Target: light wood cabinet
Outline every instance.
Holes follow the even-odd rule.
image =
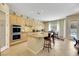
[[[22,20],[20,22],[21,26],[23,26],[24,28],[25,24],[25,20],[22,16],[20,20]]]
[[[12,14],[11,13],[9,20],[10,18],[10,24],[12,25],[16,25],[17,23],[17,16]]]
[[[27,18],[25,22],[27,26],[28,25],[30,24],[30,20],[28,19]]]
[[[29,19],[24,19],[23,17],[15,15],[10,15],[10,22],[13,26],[13,24],[16,25],[21,25],[22,28],[27,27],[29,27],[31,30],[34,29],[38,30],[43,29],[44,26],[42,22],[41,24],[41,22]],[[25,27],[25,25],[26,25],[26,26]]]
[[[23,17],[19,16],[17,16],[17,24],[23,26],[25,25],[25,19]]]
[[[21,40],[26,41],[27,41],[27,37],[26,33],[23,33],[22,31],[21,36]]]
[[[22,40],[27,39],[25,37],[25,33],[21,33],[21,38]]]
[[[31,19],[26,19],[20,16],[18,16],[14,14],[10,14],[10,23],[11,25],[20,25],[21,26],[21,39],[19,40],[12,41],[12,38],[11,38],[11,42],[10,43],[12,45],[16,44],[21,42],[24,42],[27,41],[27,39],[29,38],[28,35],[26,32],[32,32],[33,29],[38,30],[42,29],[43,24],[40,22],[35,20],[31,20]],[[12,30],[9,31],[11,32]],[[26,26],[25,26],[26,25]],[[12,29],[12,28],[11,28]],[[12,35],[12,34],[11,35]]]
[[[24,26],[25,24],[25,19],[22,17],[15,15],[11,14],[10,17],[10,23],[13,25],[19,25]]]
[[[20,16],[16,16],[17,24],[20,25],[21,25],[21,17]]]

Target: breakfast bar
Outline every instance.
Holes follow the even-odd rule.
[[[28,40],[28,46],[27,44],[28,47],[27,48],[33,52],[35,54],[36,54],[43,49],[44,39],[45,36],[47,36],[47,33],[45,32],[35,32],[33,33],[27,33],[29,37]]]

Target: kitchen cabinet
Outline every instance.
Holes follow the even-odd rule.
[[[23,40],[27,40],[27,38],[26,33],[22,32],[21,35],[21,39]]]
[[[19,25],[24,26],[25,24],[25,19],[22,17],[12,14],[10,14],[10,21],[11,25]]]
[[[16,16],[16,21],[18,25],[21,25],[21,17],[20,16]]]
[[[26,25],[29,27],[31,24],[30,19],[26,19]]]
[[[17,16],[17,24],[23,26],[25,25],[25,19],[23,17],[19,16]]]
[[[17,23],[17,16],[13,14],[10,14],[10,19],[9,17],[10,21],[11,26],[12,25],[16,25]]]
[[[22,16],[20,19],[20,25],[24,27],[25,25],[25,20]]]
[[[36,32],[32,33],[34,32],[30,33],[28,33],[29,37],[28,39],[28,43],[26,44],[28,44],[27,48],[31,50],[29,51],[31,51],[35,54],[36,54],[43,49],[44,39],[45,35],[46,37],[48,33],[44,32],[40,33],[39,31],[38,33]]]
[[[27,36],[27,32],[32,32],[33,29],[38,30],[40,30],[42,27],[43,26],[41,22],[35,20],[27,19],[26,19],[21,16],[19,16],[15,14],[10,14],[10,25],[20,25],[21,27],[21,39],[13,41],[11,36],[12,36],[12,34],[11,34],[10,38],[11,37],[10,42],[11,40],[10,44],[13,45],[18,43],[28,41],[26,40],[30,37]],[[11,32],[12,30],[9,31]],[[11,29],[13,28],[9,28]],[[26,26],[25,27],[25,25],[26,25]]]
[[[33,26],[34,22],[33,20],[30,20],[30,25]]]

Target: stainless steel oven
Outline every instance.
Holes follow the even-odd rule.
[[[21,26],[19,25],[13,25],[13,33],[17,33],[21,32]]]
[[[21,38],[21,26],[19,25],[13,25],[12,28],[13,32],[12,36],[13,34],[13,40],[16,40]]]

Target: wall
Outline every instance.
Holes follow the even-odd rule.
[[[49,27],[48,22],[43,22],[44,26],[44,30],[47,31],[48,31],[48,25]]]
[[[72,15],[65,17],[67,18],[61,19],[60,19],[57,21],[57,20],[55,21],[49,21],[52,22],[53,25],[57,23],[56,22],[58,22],[60,30],[59,28],[59,36],[60,36],[66,39],[71,39],[71,35],[70,37],[71,33],[70,31],[71,23],[75,21],[77,22],[77,35],[79,39],[79,13],[77,13]],[[48,30],[48,22],[44,23],[45,25],[45,30]]]
[[[51,21],[49,22],[51,30],[56,31],[57,31],[57,23],[59,22],[55,21]]]
[[[44,22],[46,32],[47,30],[48,32],[49,28],[48,30],[49,26],[50,23],[50,27],[51,29],[50,30],[57,31],[59,36],[59,37],[64,38],[65,36],[64,37],[65,33],[65,29],[64,26],[65,28],[64,19],[60,19],[58,20],[46,22]]]
[[[65,32],[64,34],[65,28],[63,27],[65,27],[64,23],[64,19],[61,19],[58,21],[59,25],[59,36],[62,38],[64,38],[64,36]]]
[[[5,18],[6,16],[4,12],[0,10],[0,47],[4,47],[6,45],[5,42],[5,27],[6,29],[5,22]]]
[[[5,40],[4,40],[0,43],[3,43],[3,45],[1,49],[1,51],[6,50],[4,49],[9,48],[9,8],[7,4],[0,4],[0,10],[5,13],[5,23],[6,21],[5,26],[5,30],[6,28],[5,33],[5,37],[6,35]],[[1,39],[0,38],[0,40],[1,40]]]
[[[77,22],[77,34],[79,39],[79,13],[77,13],[66,17],[66,35],[67,39],[71,39],[70,33],[72,33],[70,31],[71,23],[75,21]]]

